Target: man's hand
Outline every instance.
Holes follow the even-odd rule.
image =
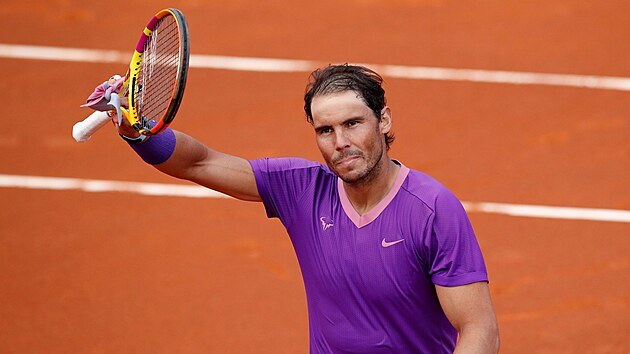
[[[140,136],[140,135],[131,125],[125,116],[123,115],[120,120],[121,124],[117,125],[119,120],[115,110],[113,111],[109,111],[108,113],[110,116],[113,124],[117,127],[118,133],[127,137],[132,138],[136,138]],[[126,111],[126,107],[121,104],[121,111]]]

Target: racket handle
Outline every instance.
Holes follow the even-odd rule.
[[[98,111],[94,111],[92,114],[82,121],[78,122],[73,126],[72,131],[72,135],[74,139],[78,142],[84,142],[88,141],[95,132],[108,123],[111,119],[107,112]]]

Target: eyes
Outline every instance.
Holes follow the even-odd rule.
[[[360,121],[359,119],[351,119],[342,123],[342,127],[347,129],[351,129],[359,126],[361,122]],[[330,134],[334,132],[334,130],[332,126],[322,126],[317,128],[316,129],[316,133],[319,135],[326,135]]]
[[[332,133],[332,128],[328,127],[321,127],[316,129],[316,133],[319,135],[326,135]]]

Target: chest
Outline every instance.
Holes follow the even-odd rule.
[[[418,226],[405,222],[409,219],[398,210],[385,210],[375,220],[359,229],[347,216],[342,208],[331,205],[318,208],[310,213],[304,213],[300,218],[299,224],[289,230],[307,287],[314,287],[330,296],[342,296],[350,292],[360,293],[375,300],[392,299],[411,292],[426,281],[423,261],[418,250]]]

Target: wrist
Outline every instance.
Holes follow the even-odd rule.
[[[142,135],[133,128],[129,126],[124,126],[122,125],[118,127],[118,131],[119,135],[128,137],[133,139],[141,136]]]
[[[139,134],[135,134],[138,136],[134,137],[129,136],[119,133],[119,136],[124,140],[130,144],[138,144],[142,143],[146,141],[151,137],[149,136]]]
[[[139,141],[141,138],[134,139],[121,135],[122,138],[126,140],[134,151],[146,162],[152,165],[155,165],[163,163],[169,159],[175,150],[176,142],[176,137],[174,131],[168,128],[161,133],[150,137],[144,135],[144,141]]]

